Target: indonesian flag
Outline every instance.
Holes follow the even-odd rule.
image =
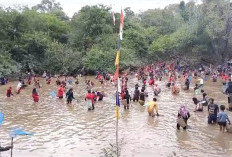
[[[112,12],[113,24],[115,27],[115,16],[114,12]]]
[[[120,21],[120,40],[122,40],[122,37],[124,25],[124,19],[123,10],[121,10]]]

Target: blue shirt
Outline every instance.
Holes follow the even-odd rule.
[[[226,122],[226,120],[229,120],[227,113],[225,112],[220,111],[217,116],[219,122]]]

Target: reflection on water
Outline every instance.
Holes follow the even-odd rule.
[[[8,86],[0,86],[0,110],[5,114],[5,120],[3,124],[0,128],[0,141],[2,145],[10,145],[9,130],[13,127],[20,127],[28,131],[36,133],[33,137],[24,136],[15,138],[14,155],[18,157],[54,157],[70,157],[74,156],[97,157],[105,155],[101,149],[109,147],[109,143],[115,144],[115,109],[114,88],[110,86],[104,86],[106,96],[103,102],[97,102],[95,111],[88,112],[84,100],[86,89],[84,82],[84,78],[80,78],[80,85],[73,85],[74,91],[74,96],[78,99],[71,105],[66,105],[65,100],[60,100],[55,98],[51,98],[49,93],[57,88],[53,81],[53,85],[46,85],[44,81],[40,80],[44,86],[38,90],[40,97],[40,103],[34,103],[31,96],[32,87],[25,88],[21,94],[11,98],[6,98],[5,93]],[[121,151],[121,156],[126,157],[152,157],[193,156],[197,157],[208,156],[220,156],[224,157],[232,156],[232,147],[231,134],[224,134],[220,132],[218,126],[212,126],[207,124],[207,108],[204,108],[204,113],[193,112],[194,106],[191,99],[193,96],[193,89],[189,92],[182,91],[179,96],[173,96],[170,90],[165,88],[165,82],[158,82],[162,88],[162,92],[158,97],[159,112],[161,117],[149,118],[145,108],[136,103],[132,103],[129,111],[124,111],[122,106],[120,109],[119,132]],[[179,105],[183,103],[187,105],[191,115],[189,122],[191,128],[186,131],[180,130],[176,130],[176,118]],[[226,96],[221,93],[221,84],[208,81],[206,91],[210,97],[214,97],[217,104],[226,104]],[[133,91],[136,79],[132,78],[129,83],[130,91]],[[9,156],[9,152],[3,152],[2,157]],[[10,84],[16,88],[17,81]],[[148,101],[152,100],[152,94],[146,100]],[[101,89],[100,84],[97,83],[97,89]],[[148,92],[151,93],[151,87],[147,87]],[[95,78],[91,77],[92,81]],[[231,113],[228,114],[231,118]]]

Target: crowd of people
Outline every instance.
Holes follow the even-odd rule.
[[[204,112],[203,106],[207,106],[208,118],[208,124],[218,124],[224,133],[227,127],[227,131],[229,132],[230,125],[230,121],[224,104],[219,106],[214,103],[214,98],[210,98],[205,91],[205,82],[208,81],[217,82],[219,77],[221,76],[223,93],[228,95],[228,110],[232,112],[232,76],[230,72],[230,67],[224,66],[220,66],[216,69],[212,69],[202,66],[198,69],[194,69],[187,66],[186,67],[182,67],[174,62],[168,63],[160,63],[154,64],[138,70],[135,75],[139,82],[135,84],[134,92],[132,98],[129,94],[128,90],[127,85],[128,80],[127,73],[122,74],[120,79],[121,85],[121,98],[124,105],[124,109],[129,109],[129,104],[131,100],[138,103],[143,106],[147,107],[148,115],[154,117],[159,115],[157,101],[157,96],[161,93],[161,89],[159,86],[159,81],[166,81],[166,88],[170,89],[170,92],[174,95],[180,94],[180,89],[182,88],[184,92],[190,90],[190,84],[194,85],[193,91],[195,95],[202,94],[202,99],[198,100],[198,97],[193,97],[192,100],[195,107],[194,112]],[[187,108],[185,104],[180,104],[180,108],[177,115],[177,128],[178,130],[181,126],[185,131],[188,127],[187,122],[190,117],[190,113]],[[153,87],[153,100],[147,103],[146,102],[146,97],[148,97],[147,86]],[[181,86],[177,84],[178,81],[181,82]],[[141,85],[141,89],[139,91],[139,84]]]
[[[208,124],[218,124],[223,133],[230,122],[227,114],[225,105],[218,106],[218,105],[214,103],[214,99],[209,97],[205,91],[205,82],[208,81],[217,82],[219,77],[221,77],[223,93],[228,95],[228,110],[232,111],[232,82],[231,80],[232,76],[228,68],[220,66],[216,69],[211,69],[201,66],[197,69],[188,67],[190,66],[181,66],[176,62],[161,62],[141,68],[137,71],[131,72],[122,72],[119,78],[114,78],[114,76],[108,73],[104,73],[96,72],[96,78],[100,83],[103,86],[106,81],[111,83],[111,85],[120,86],[119,88],[120,98],[125,110],[129,110],[131,101],[135,104],[137,103],[147,108],[148,115],[152,117],[159,116],[157,98],[162,90],[158,82],[162,81],[166,82],[166,87],[174,95],[179,95],[182,87],[182,91],[186,91],[190,90],[190,86],[194,86],[193,91],[195,95],[202,94],[202,99],[195,97],[191,98],[195,107],[194,112],[204,112],[204,106],[207,106],[208,118]],[[33,86],[32,91],[32,98],[34,102],[40,102],[40,96],[37,89],[42,87],[38,77],[34,74],[29,72],[26,77],[19,77],[15,95],[12,91],[12,87],[10,85],[6,92],[6,96],[9,97],[18,95],[22,92],[24,88],[28,88],[28,86]],[[55,76],[54,80],[57,87],[56,98],[61,99],[66,98],[67,104],[72,104],[72,100],[76,100],[73,88],[66,87],[68,83],[70,85],[74,84],[78,85],[79,83],[78,76],[64,76],[66,77]],[[94,91],[93,89],[95,80],[85,80],[87,94],[84,98],[88,111],[95,110],[95,101],[102,101],[104,96],[104,91]],[[187,122],[190,117],[190,113],[185,104],[180,104],[180,108],[177,115],[177,129],[183,128],[184,130],[188,128]],[[132,96],[129,91],[128,86],[129,76],[136,77],[137,81],[135,84],[134,90]],[[51,75],[44,72],[41,78],[46,80],[46,85],[49,86],[52,81]],[[152,97],[153,97],[152,101],[146,100],[148,96],[147,88],[148,86],[153,89]],[[4,86],[9,81],[5,77],[2,82],[4,82]],[[180,86],[177,81],[181,82]]]
[[[42,88],[42,86],[40,82],[38,77],[35,74],[28,72],[26,77],[25,78],[21,77],[19,77],[17,86],[16,87],[15,93],[14,95],[12,90],[12,86],[9,86],[6,92],[6,97],[16,96],[15,94],[19,95],[22,91],[25,88],[29,87],[31,84],[32,88],[32,98],[34,102],[39,102],[40,98],[40,97],[37,90],[38,88]],[[55,84],[57,85],[57,89],[56,96],[59,99],[63,99],[65,96],[67,104],[72,104],[72,101],[75,100],[74,94],[73,92],[73,88],[71,88],[67,87],[67,84],[72,85],[74,82],[77,86],[79,84],[79,80],[76,76],[72,76],[72,77],[65,76],[64,79],[60,76],[55,76]],[[102,91],[94,91],[91,89],[95,86],[94,85],[93,81],[89,80],[85,81],[87,88],[87,93],[85,97],[85,101],[90,102],[88,101],[89,99],[91,103],[91,107],[92,108],[88,107],[88,110],[94,110],[94,102],[98,101],[102,101],[104,96],[104,92]],[[44,72],[41,79],[45,79],[46,83],[46,85],[50,85],[52,81],[52,79],[51,75]],[[96,78],[103,84],[103,79],[104,79],[99,73]]]

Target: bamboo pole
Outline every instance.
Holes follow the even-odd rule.
[[[11,157],[13,157],[13,136],[11,139],[11,148],[12,146],[11,151]]]

